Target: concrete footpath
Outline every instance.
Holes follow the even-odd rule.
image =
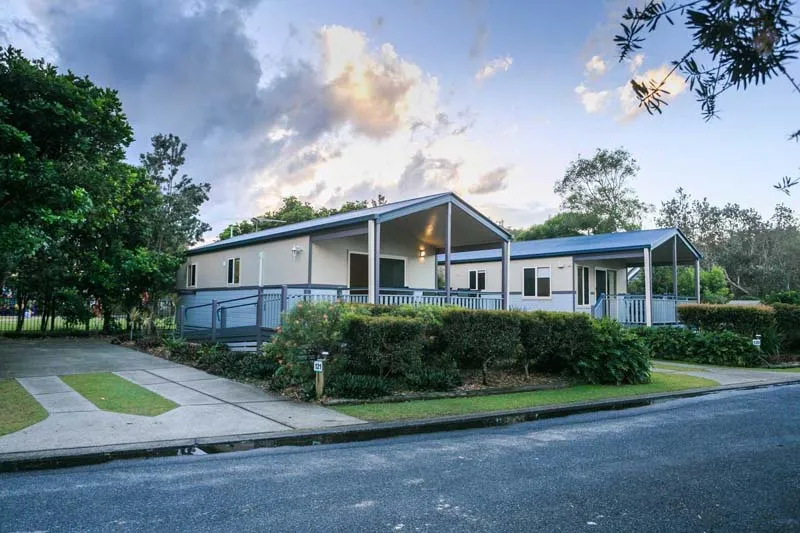
[[[41,422],[0,438],[0,461],[20,454],[57,455],[96,448],[146,448],[159,441],[189,440],[270,433],[358,424],[363,421],[317,405],[293,401],[285,397],[192,368],[98,340],[71,339],[52,341],[0,341],[0,375],[17,380],[48,412],[48,417]],[[67,385],[59,376],[87,372],[111,372],[176,403],[178,407],[156,417],[132,415],[103,411]],[[56,371],[60,375],[46,375]]]

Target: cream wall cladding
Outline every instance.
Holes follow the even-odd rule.
[[[513,293],[522,292],[523,282],[523,269],[534,267],[551,267],[551,292],[573,291],[571,279],[572,256],[559,257],[511,260],[509,271],[509,290]],[[451,264],[451,289],[469,289],[469,271],[474,270],[482,270],[486,272],[486,292],[500,292],[502,280],[502,266],[500,260],[490,262]]]
[[[327,285],[348,285],[349,253],[368,253],[368,245],[366,235],[336,239],[325,240],[312,243],[312,283]],[[405,283],[406,287],[431,289],[435,288],[436,276],[435,250],[431,247],[423,247],[425,254],[422,258],[419,253],[421,246],[418,242],[410,239],[404,241],[381,239],[381,256],[405,259]]]
[[[196,264],[196,288],[201,289],[237,286],[228,284],[227,273],[227,259],[240,258],[240,277],[238,286],[254,286],[259,284],[259,265],[262,264],[262,285],[296,284],[306,283],[308,276],[309,236],[300,236],[292,238],[249,245],[190,256],[178,274],[178,288],[187,288],[186,279],[186,270],[189,264]],[[263,260],[258,254],[263,253]]]

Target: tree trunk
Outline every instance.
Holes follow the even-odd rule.
[[[482,381],[484,386],[488,386],[488,361],[484,360],[482,364]]]
[[[113,318],[110,310],[103,309],[103,314],[102,312],[103,320],[102,331],[106,334],[110,333],[110,329]]]
[[[50,314],[50,332],[54,331],[55,320],[56,312],[56,297],[52,295],[51,301],[51,305],[50,305],[52,310]]]
[[[49,310],[49,306],[48,299],[44,298],[42,304],[42,310],[40,320],[40,331],[45,332],[47,328],[47,323]]]
[[[17,303],[18,303],[17,319],[16,330],[17,334],[21,332],[23,328],[25,317],[25,309],[27,305],[27,301],[25,297],[18,297]]]

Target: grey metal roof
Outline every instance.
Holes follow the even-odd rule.
[[[190,256],[224,249],[247,245],[300,235],[305,235],[318,231],[362,222],[372,219],[379,221],[383,218],[391,219],[423,209],[437,206],[451,201],[455,204],[470,212],[489,228],[506,238],[510,237],[506,230],[499,226],[467,204],[451,191],[437,194],[389,203],[378,206],[296,223],[280,226],[238,236],[193,248],[186,252]]]
[[[511,259],[523,259],[541,257],[553,257],[649,248],[655,248],[677,235],[684,241],[695,256],[701,258],[702,256],[677,228],[658,229],[547,239],[511,242]],[[480,262],[500,260],[500,250],[495,250],[476,251],[455,253],[451,255],[451,263],[457,263]],[[440,262],[444,262],[441,253],[437,258]]]

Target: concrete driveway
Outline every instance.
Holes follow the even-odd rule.
[[[265,392],[255,387],[212,375],[199,370],[95,339],[51,339],[40,341],[0,340],[0,378],[15,378],[47,411],[49,416],[42,422],[0,438],[0,458],[5,454],[102,446],[133,446],[157,441],[245,435],[356,424],[362,421],[316,405],[291,401],[277,394]],[[179,407],[156,417],[131,415],[102,411],[61,380],[58,376],[94,372],[111,372],[175,402]]]

